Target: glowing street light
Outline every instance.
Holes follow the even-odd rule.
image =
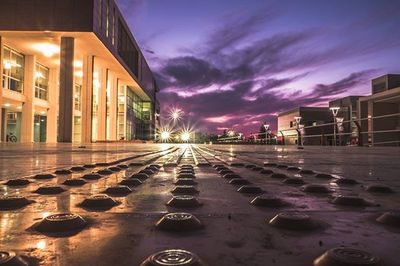
[[[170,110],[169,116],[172,121],[173,119],[173,122],[177,122],[177,121],[181,120],[183,113],[183,111],[179,109],[175,108],[174,108]]]
[[[336,122],[337,123],[336,119],[338,112],[340,109],[340,107],[331,107],[330,110],[331,110],[334,117],[334,145],[335,147],[337,142],[336,139],[336,124],[337,126]]]
[[[161,140],[166,141],[170,138],[170,132],[166,131],[162,131],[160,135],[161,139]]]
[[[190,139],[190,132],[183,132],[181,135],[181,140],[184,142],[188,142]]]

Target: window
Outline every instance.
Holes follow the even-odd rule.
[[[109,18],[110,2],[111,1],[107,0],[106,13],[106,36],[108,39],[109,35]]]
[[[47,100],[48,93],[49,73],[49,69],[39,64],[36,64],[35,73],[35,97],[43,100]]]
[[[293,121],[290,121],[290,128],[294,127],[293,126]]]
[[[23,92],[24,68],[25,56],[8,47],[4,46],[3,70],[3,77],[2,84],[3,88],[15,91],[21,93]]]
[[[81,111],[81,94],[82,86],[78,84],[75,84],[74,87],[74,110]]]
[[[151,102],[143,102],[143,111],[142,109],[143,120],[147,121],[151,121],[152,120],[151,115],[152,115],[151,108],[152,110],[151,106],[152,108]]]
[[[136,77],[138,77],[138,63],[139,53],[130,37],[121,20],[119,20],[118,29],[118,53]]]
[[[99,5],[99,18],[100,22],[99,20],[100,29],[102,29],[103,25],[102,26],[103,18],[102,20],[103,11],[102,11],[103,9],[102,4],[103,6],[103,2],[104,1],[100,0]]]
[[[116,25],[115,22],[116,12],[114,7],[113,11],[112,22],[112,45],[115,45],[115,29]]]

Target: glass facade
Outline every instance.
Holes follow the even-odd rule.
[[[2,84],[3,88],[7,89],[21,93],[23,92],[24,77],[24,73],[25,57],[21,54],[14,50],[4,45],[3,54],[4,52],[3,65],[3,75]]]
[[[94,72],[93,77],[93,81],[92,102],[92,140],[95,141],[98,139],[98,135],[99,107],[99,94],[101,86],[99,74],[99,72]]]
[[[36,115],[34,117],[34,142],[46,142],[46,134],[47,122],[47,118],[46,116]]]
[[[35,97],[43,100],[47,100],[48,98],[49,78],[49,69],[39,64],[36,64],[35,69]]]

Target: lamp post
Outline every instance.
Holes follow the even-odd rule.
[[[298,146],[302,146],[302,141],[300,136],[299,125],[300,127],[300,122],[302,118],[301,116],[298,116],[294,117],[294,118],[296,122],[296,126],[298,137]]]
[[[332,112],[334,119],[334,146],[336,146],[336,119],[338,112],[340,109],[340,107],[331,107],[330,109]]]
[[[269,141],[269,129],[270,125],[268,124],[264,124],[265,131],[266,137],[266,144],[270,144]]]

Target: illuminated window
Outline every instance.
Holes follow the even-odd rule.
[[[108,39],[109,35],[109,14],[110,4],[109,0],[107,0],[106,13],[106,36]]]
[[[74,110],[81,111],[81,96],[82,86],[78,84],[75,84],[74,87]]]
[[[49,69],[39,64],[36,64],[35,71],[35,97],[43,100],[47,100],[49,83]]]
[[[8,47],[4,46],[3,53],[4,51],[3,62],[3,77],[2,84],[3,88],[7,89],[21,93],[23,92],[24,68],[24,63],[25,59],[24,55],[23,55]]]

